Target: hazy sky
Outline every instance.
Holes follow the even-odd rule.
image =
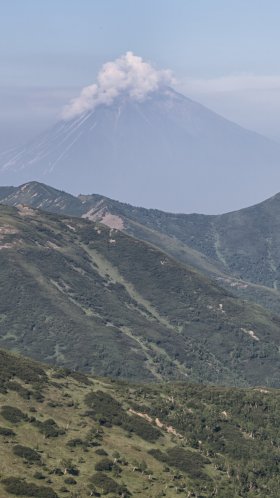
[[[0,0],[1,13],[0,22],[0,147],[23,141],[55,121],[65,103],[79,92],[80,88],[93,83],[100,65],[108,60],[112,60],[130,50],[151,62],[158,68],[171,69],[176,77],[179,90],[240,124],[280,140],[280,2],[276,0],[237,0],[230,2],[223,0]]]

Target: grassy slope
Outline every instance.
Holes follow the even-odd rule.
[[[5,483],[7,478],[24,479],[16,485],[23,490],[24,485],[32,483],[39,487],[34,496],[44,497],[67,496],[82,498],[88,496],[105,496],[100,485],[91,483],[91,479],[96,473],[95,466],[105,458],[99,451],[106,452],[109,459],[115,463],[111,470],[104,470],[102,474],[113,479],[120,486],[125,486],[132,496],[146,497],[175,496],[232,498],[245,497],[279,497],[279,391],[268,389],[238,389],[206,387],[183,383],[139,385],[94,378],[87,378],[75,372],[51,369],[0,350],[0,449],[1,455],[0,488],[1,498],[14,496]],[[41,461],[32,463],[30,456],[19,456],[18,445],[35,450]],[[22,418],[16,419],[13,411],[6,406],[21,410]],[[121,491],[106,495],[111,497],[121,495]],[[14,435],[4,435],[7,429],[13,430]],[[161,429],[157,428],[156,420],[163,425]],[[129,496],[127,491],[122,496]]]
[[[99,374],[147,380],[189,377],[193,380],[235,385],[279,385],[279,319],[271,316],[260,307],[241,302],[194,271],[179,264],[154,248],[122,233],[87,221],[49,215],[32,210],[1,207],[0,275],[2,286],[5,290],[0,305],[0,330],[2,347],[20,351],[35,358],[66,366],[76,367]]]
[[[110,200],[105,201],[110,211],[124,218],[127,233],[131,234],[143,240],[149,241],[183,263],[190,264],[203,272],[216,278],[222,285],[238,295],[257,302],[277,311],[280,305],[279,282],[279,249],[280,245],[279,234],[280,196],[276,196],[260,204],[238,211],[217,216],[209,216],[194,214],[187,215],[166,213],[156,210],[137,208]],[[98,202],[93,195],[92,203]]]

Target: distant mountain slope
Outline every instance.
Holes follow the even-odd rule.
[[[46,211],[73,216],[80,216],[84,213],[84,209],[81,200],[65,192],[57,190],[45,184],[36,182],[31,182],[17,188],[15,187],[0,187],[0,200],[3,204],[15,206],[22,204],[37,208]]]
[[[16,192],[19,190],[15,187],[10,187],[6,186],[8,187],[0,187],[0,202],[3,199],[7,198],[11,194],[14,192]]]
[[[157,210],[144,210],[121,204],[113,204],[109,201],[109,211],[126,217],[126,232],[145,240],[149,240],[168,252],[172,251],[173,256],[180,260],[185,261],[212,275],[216,275],[220,282],[231,287],[244,295],[257,299],[267,306],[276,308],[280,285],[280,194],[277,195],[257,205],[237,211],[216,216],[211,216],[195,214],[190,215],[165,213]],[[194,250],[192,260],[190,254],[190,249]],[[202,254],[207,260],[201,259]],[[93,197],[93,203],[97,202]],[[101,215],[96,219],[102,219]]]
[[[161,88],[140,101],[133,101],[125,93],[109,105],[98,105],[95,109],[69,119],[60,121],[52,128],[25,145],[0,154],[0,167],[1,183],[6,185],[33,180],[43,181],[75,193],[90,193],[94,190],[110,197],[120,199],[134,204],[182,212],[198,211],[219,212],[235,209],[240,205],[249,205],[275,193],[280,187],[280,145],[262,136],[247,130],[227,120],[206,108],[169,88]]]
[[[120,229],[126,233],[154,245],[182,263],[192,266],[217,281],[227,289],[241,297],[255,301],[278,313],[280,308],[279,275],[280,247],[280,194],[255,206],[230,213],[217,216],[176,214],[155,210],[149,210],[118,202],[100,195],[81,195],[77,198],[66,193],[36,182],[31,182],[6,193],[1,202],[10,205],[24,204],[52,212],[84,217]]]
[[[80,219],[48,214],[23,206],[18,209],[0,206],[0,279],[3,292],[0,305],[0,344],[4,347],[21,351],[26,354],[56,364],[74,367],[100,374],[139,379],[158,379],[181,378],[225,384],[254,385],[258,384],[280,386],[280,360],[278,351],[280,339],[280,320],[257,306],[240,301],[195,271],[178,263],[152,246],[130,237],[120,231]]]
[[[98,196],[86,196],[88,205],[96,206],[92,212],[88,211],[85,215],[106,223],[110,223],[109,213],[116,215],[123,220],[124,230],[129,234],[152,243],[174,257],[178,260],[191,265],[210,276],[215,278],[222,285],[238,295],[255,301],[277,312],[280,311],[280,194],[261,203],[251,207],[222,215],[212,216],[193,214],[188,215],[167,213],[157,210],[148,210],[105,199],[101,206]]]
[[[85,376],[79,372],[61,369],[55,370],[27,359],[0,350],[0,443],[1,465],[0,492],[1,498],[10,498],[14,496],[28,496],[47,498],[102,496],[156,498],[163,496],[170,498],[178,495],[206,498],[213,496],[220,498],[251,498],[257,496],[261,498],[277,498],[279,489],[279,424],[280,392],[274,389],[241,389],[214,387],[180,383],[135,384]]]

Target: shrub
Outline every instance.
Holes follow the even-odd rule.
[[[41,390],[37,389],[37,390],[33,392],[33,397],[37,402],[42,403],[45,399],[44,395],[42,394]]]
[[[56,408],[56,407],[60,406],[60,404],[56,402],[52,401],[48,401],[50,402],[47,402],[47,406],[52,408]]]
[[[33,392],[27,389],[22,386],[18,382],[14,381],[8,381],[5,385],[5,387],[9,390],[11,390],[17,392],[22,398],[26,399],[30,399],[32,393]]]
[[[39,453],[31,448],[25,446],[19,445],[15,445],[13,448],[13,453],[17,456],[19,456],[32,463],[40,463],[41,461],[41,457]]]
[[[207,475],[203,472],[205,464],[210,463],[208,459],[199,454],[195,452],[178,447],[169,448],[165,454],[162,451],[155,449],[150,450],[149,452],[153,457],[162,462],[186,473],[193,478],[197,478],[201,480],[205,480],[209,479]]]
[[[66,460],[62,462],[62,464],[64,467],[64,471],[71,475],[76,476],[80,475],[79,474],[79,471],[77,467],[72,461],[71,459],[66,459]]]
[[[154,427],[148,422],[140,417],[128,415],[117,400],[108,394],[100,390],[98,391],[87,394],[85,398],[85,402],[90,409],[86,414],[98,421],[102,425],[109,427],[113,424],[121,427],[130,433],[134,433],[143,439],[150,442],[155,442],[160,437],[161,433],[158,429]]]
[[[129,416],[127,415],[126,419],[122,425],[124,429],[131,433],[134,433],[143,439],[149,442],[155,442],[159,438],[161,434],[159,430],[150,424],[150,423],[138,416]]]
[[[36,420],[35,421],[35,425],[39,430],[46,438],[53,437],[57,437],[60,435],[66,434],[65,433],[64,429],[60,429],[59,427],[53,419],[47,419],[47,420],[43,422]]]
[[[112,460],[108,458],[103,458],[103,459],[96,463],[95,466],[95,470],[100,471],[111,471],[113,467],[114,464]]]
[[[60,476],[64,475],[63,471],[59,468],[57,467],[53,469],[48,473]]]
[[[41,498],[58,498],[58,496],[51,488],[47,487],[40,487],[32,483],[29,483],[20,478],[10,477],[1,481],[4,485],[7,492],[13,495],[34,497]]]
[[[102,448],[98,448],[95,452],[97,455],[104,456],[108,456],[108,453]]]
[[[36,471],[33,476],[34,478],[40,480],[44,480],[46,477],[40,472]]]
[[[12,429],[3,427],[0,427],[0,434],[1,436],[5,436],[9,437],[14,436],[16,435],[14,431]]]
[[[117,451],[115,451],[112,453],[112,457],[118,459],[120,459],[121,456],[119,452]]]
[[[68,375],[70,376],[75,380],[76,380],[80,383],[82,383],[86,385],[92,385],[93,383],[86,375],[80,372],[74,371],[76,372],[72,372]]]
[[[47,376],[43,369],[37,364],[31,360],[22,358],[18,356],[13,355],[4,351],[0,351],[1,377],[5,382],[16,376],[18,378],[27,383],[40,382],[46,384],[48,380]]]
[[[70,477],[66,477],[64,480],[65,483],[69,485],[76,485],[77,483],[77,482],[74,478]]]
[[[114,398],[108,394],[100,390],[95,392],[92,392],[86,395],[85,400],[86,405],[93,410],[92,415],[97,418],[101,417],[116,425],[118,420],[120,420],[120,416],[124,412],[119,402]]]
[[[90,429],[89,431],[85,437],[85,441],[84,441],[87,447],[99,447],[101,446],[100,441],[102,441],[103,437],[103,430],[104,429],[100,428],[98,430],[94,428],[95,429]]]
[[[3,407],[2,405],[1,413],[2,417],[11,422],[15,424],[20,422],[22,421],[26,421],[28,418],[21,410],[17,408],[12,406],[4,405]]]
[[[66,445],[71,448],[79,446],[87,446],[86,442],[79,438],[74,438],[76,439],[72,439],[68,441],[67,441]]]
[[[99,488],[102,492],[104,494],[114,493],[120,496],[120,495],[126,497],[130,496],[130,494],[125,485],[120,485],[114,480],[101,472],[97,472],[97,473],[93,475],[91,479],[91,483]]]

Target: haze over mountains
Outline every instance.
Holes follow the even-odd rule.
[[[171,86],[172,80],[168,73],[156,70],[139,58],[129,52],[115,61],[105,64],[99,73],[97,84],[86,87],[64,112],[63,118],[55,126],[24,146],[2,153],[0,157],[1,184],[9,185],[32,180],[42,181],[75,194],[97,192],[136,205],[180,212],[202,212],[219,213],[250,205],[275,193],[280,187],[280,145],[262,136],[244,129],[173,90]]]

